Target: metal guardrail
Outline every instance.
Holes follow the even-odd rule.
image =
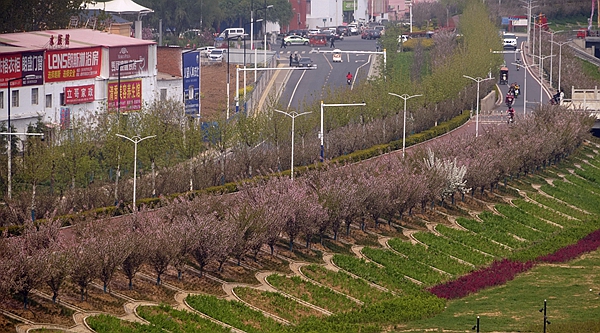
[[[575,55],[581,59],[588,61],[593,64],[597,66],[600,66],[600,59],[588,53],[572,43],[569,43],[565,45],[568,45],[575,53]]]

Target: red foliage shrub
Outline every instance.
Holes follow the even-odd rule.
[[[441,298],[451,299],[460,298],[476,292],[482,289],[489,287],[503,284],[513,279],[517,274],[528,270],[533,267],[533,262],[529,261],[525,263],[506,259],[495,262],[490,266],[470,273],[455,280],[429,288],[430,292]]]

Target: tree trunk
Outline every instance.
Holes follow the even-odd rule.
[[[153,158],[151,163],[152,181],[152,197],[156,197],[156,176],[155,161]]]

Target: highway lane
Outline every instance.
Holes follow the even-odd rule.
[[[319,53],[320,50],[325,51],[334,50],[328,45],[320,48],[305,46],[290,46],[285,49],[280,49],[280,57],[285,59],[297,52],[302,57],[310,57],[317,66],[317,70],[295,71],[290,72],[286,86],[280,98],[279,102],[282,107],[302,111],[304,103],[311,103],[326,99],[327,94],[338,89],[350,89],[354,87],[346,85],[346,76],[349,71],[353,74],[355,82],[366,79],[373,57],[367,54],[342,54],[342,62],[332,62],[332,53]],[[335,48],[345,51],[376,51],[376,41],[361,40],[360,36],[350,36],[341,41],[335,41]]]

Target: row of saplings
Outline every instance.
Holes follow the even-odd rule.
[[[404,158],[399,154],[391,154],[356,165],[325,165],[320,169],[306,172],[293,180],[281,177],[264,177],[239,184],[237,193],[196,197],[192,200],[177,199],[156,210],[146,210],[114,220],[84,220],[67,229],[60,229],[60,219],[50,217],[36,225],[28,223],[19,236],[0,238],[0,294],[14,293],[21,294],[25,307],[31,290],[45,286],[52,291],[54,302],[68,279],[80,289],[82,301],[86,296],[87,287],[95,280],[102,280],[105,292],[118,269],[128,277],[130,289],[135,275],[145,263],[155,270],[157,284],[161,284],[161,277],[169,267],[173,267],[181,274],[192,257],[202,273],[208,263],[217,262],[220,271],[225,261],[234,258],[239,262],[244,257],[256,258],[265,243],[273,251],[276,243],[284,238],[292,250],[296,241],[302,240],[308,248],[314,236],[337,238],[341,229],[348,233],[353,223],[364,230],[367,224],[391,217],[401,218],[415,207],[423,207],[428,203],[476,188],[481,188],[520,171],[534,168],[530,161],[544,162],[572,151],[585,139],[591,125],[587,116],[553,110],[538,110],[533,116],[511,127],[490,128],[482,136],[455,136],[450,140],[439,140],[413,151]],[[508,137],[512,144],[504,144]]]

